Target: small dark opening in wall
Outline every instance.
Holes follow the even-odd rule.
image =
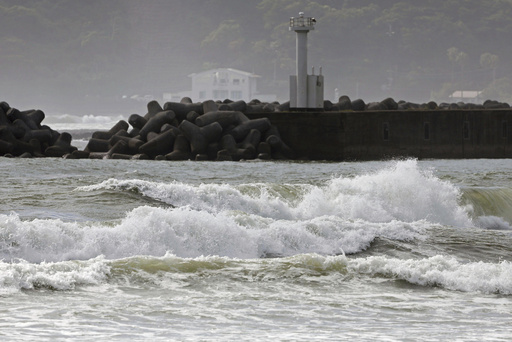
[[[426,140],[430,140],[430,124],[429,122],[425,122],[424,125],[424,139]]]
[[[389,123],[385,122],[382,127],[383,129],[383,139],[384,141],[388,141],[389,139]]]
[[[463,126],[463,137],[465,140],[469,140],[470,138],[470,125],[469,121],[464,121]]]
[[[504,121],[502,121],[502,138],[507,138],[508,136],[508,125],[506,120]]]

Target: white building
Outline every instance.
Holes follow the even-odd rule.
[[[459,90],[458,90],[453,93],[453,94],[449,96],[450,101],[454,102],[475,103],[482,103],[482,91]]]
[[[257,80],[260,76],[251,73],[230,68],[219,68],[189,75],[192,81],[192,88],[190,96],[194,101],[217,100],[221,100],[229,99],[235,101],[240,100],[249,101],[256,98],[262,101],[274,101],[276,96],[263,95],[259,94],[257,88]]]

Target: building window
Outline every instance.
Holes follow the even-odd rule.
[[[201,99],[205,99],[206,97],[206,91],[200,91],[199,94],[199,98]]]
[[[382,126],[383,132],[383,139],[384,141],[388,141],[389,139],[389,123],[385,122],[385,124],[384,122]]]
[[[233,79],[233,85],[240,85],[240,79]]]
[[[234,100],[238,100],[242,99],[242,91],[231,91],[231,99]]]
[[[465,140],[469,140],[470,138],[470,122],[468,121],[464,121],[463,126],[463,137]]]
[[[502,138],[506,139],[508,136],[508,128],[507,121],[502,121]]]
[[[229,95],[229,94],[228,90],[215,90],[214,89],[213,94],[214,99],[227,99]]]
[[[229,81],[229,74],[226,72],[215,72],[214,75],[213,84],[216,85],[227,85]]]
[[[426,140],[430,140],[430,124],[429,122],[425,122],[424,125],[424,139]]]
[[[227,72],[220,72],[219,75],[219,83],[222,84],[228,84],[229,80],[229,76]]]

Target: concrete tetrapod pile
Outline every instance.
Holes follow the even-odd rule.
[[[28,158],[33,157],[61,157],[72,153],[78,149],[71,145],[72,138],[69,133],[60,133],[41,123],[45,117],[44,111],[38,110],[31,110],[21,111],[15,108],[11,108],[7,102],[0,102],[0,156]]]
[[[250,120],[244,113],[248,110],[261,111],[260,104],[255,104],[257,109],[251,108],[252,104],[248,104],[243,101],[220,103],[209,101],[194,103],[187,97],[178,102],[166,102],[162,108],[157,101],[152,101],[147,104],[147,113],[143,116],[133,113],[127,121],[121,120],[108,131],[100,131],[94,132],[84,151],[77,151],[66,157],[71,158],[112,159],[148,159],[161,160],[234,161],[256,159],[294,159],[294,153],[282,140],[276,127],[272,125],[268,118]]]
[[[455,110],[460,109],[464,110],[483,109],[505,109],[510,108],[510,105],[506,103],[493,100],[487,100],[481,104],[467,103],[462,102],[450,103],[443,102],[438,104],[433,101],[426,103],[414,103],[401,100],[397,102],[392,98],[387,98],[379,102],[372,102],[366,103],[361,99],[351,100],[348,96],[344,95],[339,98],[337,103],[333,103],[329,100],[324,101],[324,111],[367,111],[404,110]]]

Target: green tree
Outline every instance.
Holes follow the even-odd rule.
[[[207,56],[219,65],[226,66],[235,66],[240,67],[240,62],[245,46],[245,42],[244,33],[239,23],[235,20],[224,20],[219,24],[217,28],[208,34],[201,43],[201,47]]]
[[[464,66],[466,65],[468,58],[468,54],[462,51],[461,51],[454,47],[447,49],[447,54],[449,59],[452,64],[452,83],[454,82],[455,66],[459,66],[461,70],[461,78],[463,81],[464,71]]]
[[[498,65],[499,61],[499,57],[496,55],[491,54],[487,52],[487,53],[482,54],[480,58],[480,64],[483,68],[492,70],[492,82],[494,83],[496,80],[496,69]]]

